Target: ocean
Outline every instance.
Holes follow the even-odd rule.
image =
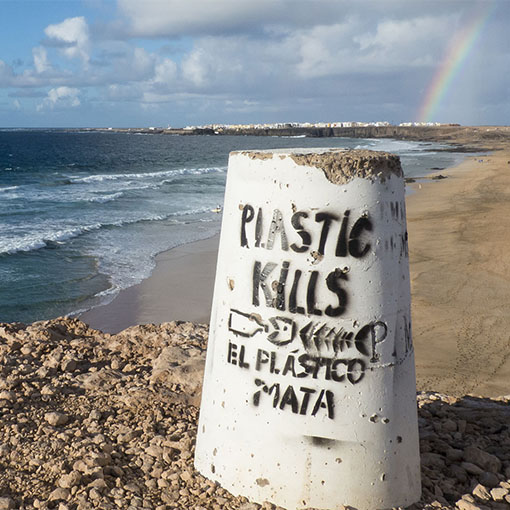
[[[157,254],[176,246],[212,236],[220,230],[221,214],[213,212],[223,201],[228,155],[231,150],[294,147],[338,147],[382,150],[399,153],[406,177],[423,176],[432,171],[459,163],[464,157],[457,153],[444,151],[445,146],[437,144],[379,139],[232,136],[174,136],[162,134],[141,135],[115,132],[48,130],[0,130],[0,322],[31,322],[84,311],[112,300],[120,290],[139,283],[151,274]]]

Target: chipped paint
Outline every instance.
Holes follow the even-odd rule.
[[[270,484],[269,480],[265,478],[260,478],[256,479],[256,484],[261,487],[264,487]]]

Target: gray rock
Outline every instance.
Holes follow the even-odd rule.
[[[88,471],[89,467],[86,462],[82,459],[79,459],[75,461],[73,465],[73,470],[78,471],[82,473],[84,473]]]
[[[456,464],[452,464],[450,467],[450,472],[456,480],[460,481],[461,483],[465,483],[468,479],[468,474],[466,470],[462,467]]]
[[[477,447],[472,446],[468,447],[464,450],[464,458],[466,462],[470,462],[479,466],[482,470],[491,472],[496,473],[500,471],[502,466],[501,460],[496,456],[486,452]]]
[[[421,453],[421,462],[424,466],[431,467],[437,467],[439,468],[444,467],[445,463],[444,457],[440,454],[434,453],[428,452],[430,453]]]
[[[60,367],[63,372],[72,372],[76,370],[77,366],[77,361],[74,359],[66,359],[64,360],[63,360]]]
[[[98,410],[95,409],[90,412],[89,417],[91,420],[98,421],[101,419],[102,415],[102,413]]]
[[[460,461],[463,457],[464,456],[464,452],[462,450],[453,448],[449,448],[446,452],[446,457],[448,461],[455,462]]]
[[[499,478],[496,474],[489,472],[485,472],[480,475],[479,479],[480,483],[487,487],[493,488],[498,486],[500,482]]]
[[[5,497],[0,497],[0,510],[10,510],[14,509],[16,505],[14,500],[12,498],[3,496]]]
[[[16,399],[16,395],[13,391],[3,390],[4,391],[0,391],[0,400],[6,400],[12,402],[14,402]]]
[[[71,488],[80,484],[82,477],[81,472],[74,470],[68,474],[64,475],[59,479],[58,484],[61,488]]]
[[[185,471],[181,473],[180,478],[185,482],[189,482],[192,480],[192,476],[190,472],[186,471]]]
[[[460,466],[464,469],[470,474],[472,475],[479,476],[484,472],[480,467],[470,462],[462,462]]]
[[[201,396],[202,376],[205,364],[205,353],[197,349],[186,349],[176,346],[170,346],[163,349],[160,354],[153,362],[153,369],[150,381],[153,384],[158,383],[170,386],[177,384],[181,386],[187,403],[195,405],[199,405]]]
[[[101,493],[95,488],[91,488],[88,493],[90,499],[96,500],[101,498]]]
[[[90,467],[104,467],[110,464],[112,459],[110,455],[104,452],[92,452],[85,460],[86,464]]]
[[[145,453],[150,456],[156,458],[162,458],[164,449],[161,446],[151,445],[145,449]]]
[[[69,420],[69,416],[67,414],[59,412],[47,412],[44,417],[47,423],[48,423],[53,426],[61,426],[67,424]]]
[[[124,488],[126,491],[134,493],[139,493],[140,491],[140,487],[136,484],[132,482],[125,485]]]
[[[41,395],[47,396],[51,396],[55,394],[55,388],[49,384],[47,384],[41,388]]]
[[[49,501],[67,500],[69,498],[70,494],[70,493],[69,489],[65,488],[57,488],[51,492],[48,498]]]
[[[449,418],[442,423],[442,430],[449,432],[456,432],[457,430],[457,423]]]
[[[8,346],[0,340],[0,390],[15,393],[15,401],[3,399],[4,408],[0,414],[0,458],[2,466],[0,485],[7,491],[0,495],[16,494],[15,508],[50,510],[178,509],[239,510],[282,510],[269,503],[260,506],[232,494],[194,471],[193,458],[198,411],[191,403],[198,403],[207,333],[206,327],[188,323],[138,326],[117,335],[108,335],[93,331],[75,319],[58,319],[27,327],[15,326],[22,348],[9,352]],[[510,479],[510,430],[506,427],[510,413],[510,398],[451,397],[432,392],[418,395],[420,441],[423,454],[423,496],[410,510],[483,509],[508,510],[510,502],[509,483],[500,480]],[[70,418],[65,427],[55,429],[45,421],[45,413],[50,411],[64,414]],[[83,374],[63,372],[65,360],[83,360]],[[58,488],[53,501],[41,500],[52,482]],[[471,458],[467,445],[477,445],[476,464]],[[485,468],[486,462],[498,468],[498,457],[502,467],[495,472]],[[41,371],[41,365],[50,358],[49,366]],[[129,372],[120,372],[128,362]]]
[[[89,483],[87,487],[90,488],[94,488],[100,491],[106,489],[107,487],[107,485],[104,479],[96,479]]]

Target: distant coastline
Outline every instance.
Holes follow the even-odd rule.
[[[405,140],[446,143],[450,145],[447,151],[472,152],[502,148],[502,144],[510,142],[510,126],[467,126],[451,125],[429,126],[390,126],[324,127],[306,127],[240,128],[236,127],[216,129],[199,127],[193,128],[159,128],[155,127],[145,128],[60,128],[65,131],[125,133],[151,135],[176,135],[183,136],[204,135],[223,136],[221,135],[238,136],[314,137],[318,138],[337,137],[362,138],[390,138],[398,140]]]

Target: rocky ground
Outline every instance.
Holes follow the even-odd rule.
[[[243,510],[276,509],[270,504],[258,505],[231,494],[193,471],[193,459],[201,381],[207,336],[207,326],[173,322],[157,326],[136,326],[116,335],[103,334],[74,319],[56,319],[27,326],[19,324],[0,324],[0,509],[54,508],[59,510],[110,509],[239,509]],[[494,399],[471,397],[456,398],[434,393],[418,394],[423,490],[422,499],[412,509],[510,509],[510,396]]]

